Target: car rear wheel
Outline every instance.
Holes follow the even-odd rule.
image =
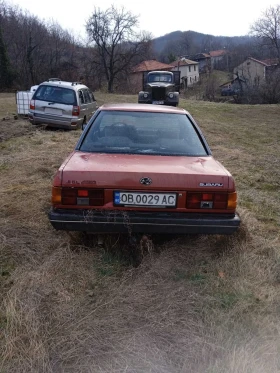
[[[87,123],[87,119],[86,116],[85,116],[82,123],[78,124],[76,128],[74,129],[80,129],[84,128]]]

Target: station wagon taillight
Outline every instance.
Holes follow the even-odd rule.
[[[30,103],[30,108],[31,110],[35,110],[35,100],[31,100]]]
[[[237,201],[237,195],[236,191],[231,193],[187,193],[187,208],[190,209],[219,209],[226,210],[224,209],[234,210],[236,209]]]
[[[72,116],[79,116],[80,112],[80,107],[78,106],[73,106],[72,112]]]
[[[73,188],[67,188],[53,187],[52,192],[52,202],[53,206],[61,205],[90,206],[104,206],[104,190],[98,189]]]

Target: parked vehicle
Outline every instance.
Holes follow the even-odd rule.
[[[233,178],[223,165],[214,159],[208,145],[199,128],[190,114],[182,109],[153,105],[125,104],[107,104],[98,109],[85,128],[74,150],[62,164],[54,178],[52,192],[52,208],[49,214],[49,220],[55,229],[70,231],[81,231],[97,233],[106,232],[124,232],[190,234],[229,234],[236,231],[241,221],[236,213],[237,195]]]
[[[93,94],[87,86],[77,82],[67,82],[54,78],[52,78],[47,81],[40,84],[36,90],[30,102],[29,119],[32,124],[46,124],[50,126],[69,129],[74,129],[80,127],[83,123],[87,123],[96,109],[96,101]]]
[[[180,71],[176,71],[172,72],[168,71],[153,71],[149,72],[143,72],[143,90],[139,92],[138,97],[138,103],[144,103],[162,105],[177,106],[179,102],[180,82]]]
[[[231,87],[232,88],[223,88],[221,91],[221,95],[224,96],[230,96],[237,95],[241,92],[240,91],[239,89],[235,89]]]

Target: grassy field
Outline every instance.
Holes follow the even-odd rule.
[[[106,238],[105,249],[98,248],[95,237],[86,238],[81,235],[54,231],[48,221],[52,177],[64,158],[73,148],[79,136],[79,131],[67,132],[35,128],[23,120],[14,120],[12,114],[16,111],[14,95],[0,94],[0,127],[0,174],[1,178],[0,239],[0,373],[36,372],[45,373],[57,372],[78,373],[102,372],[153,373],[275,373],[280,371],[280,245],[279,241],[280,205],[280,106],[248,106],[181,100],[181,105],[191,113],[200,125],[214,154],[234,175],[239,196],[238,209],[242,222],[240,232],[231,236],[189,236],[170,239],[155,236],[153,250],[145,256],[140,266],[135,269],[131,264],[125,241],[119,237]],[[99,106],[105,102],[136,102],[136,96],[121,96],[96,93]]]

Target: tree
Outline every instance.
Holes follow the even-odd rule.
[[[176,55],[171,52],[167,55],[168,64],[169,63],[170,64],[175,61],[176,61],[177,58]]]
[[[264,13],[263,11],[262,17],[257,20],[251,27],[251,33],[258,38],[259,38],[264,46],[271,46],[274,56],[278,58],[278,63],[280,63],[280,5],[276,5],[275,7],[269,7]]]
[[[15,77],[15,75],[11,67],[11,65],[6,45],[3,35],[2,28],[3,19],[7,10],[5,5],[2,1],[1,5],[0,16],[0,87],[3,88],[10,88],[12,84]]]
[[[11,68],[11,67],[6,47],[3,38],[1,26],[1,22],[0,25],[0,84],[1,88],[10,88],[13,82],[14,76],[14,74]]]
[[[97,53],[98,59],[94,61],[97,65],[101,66],[106,78],[107,84],[108,92],[112,92],[114,83],[117,77],[128,70],[134,60],[146,51],[150,40],[150,35],[145,33],[138,34],[134,31],[138,23],[138,17],[123,8],[119,9],[112,6],[105,11],[95,8],[93,13],[86,23],[86,30],[90,41],[92,42]]]

